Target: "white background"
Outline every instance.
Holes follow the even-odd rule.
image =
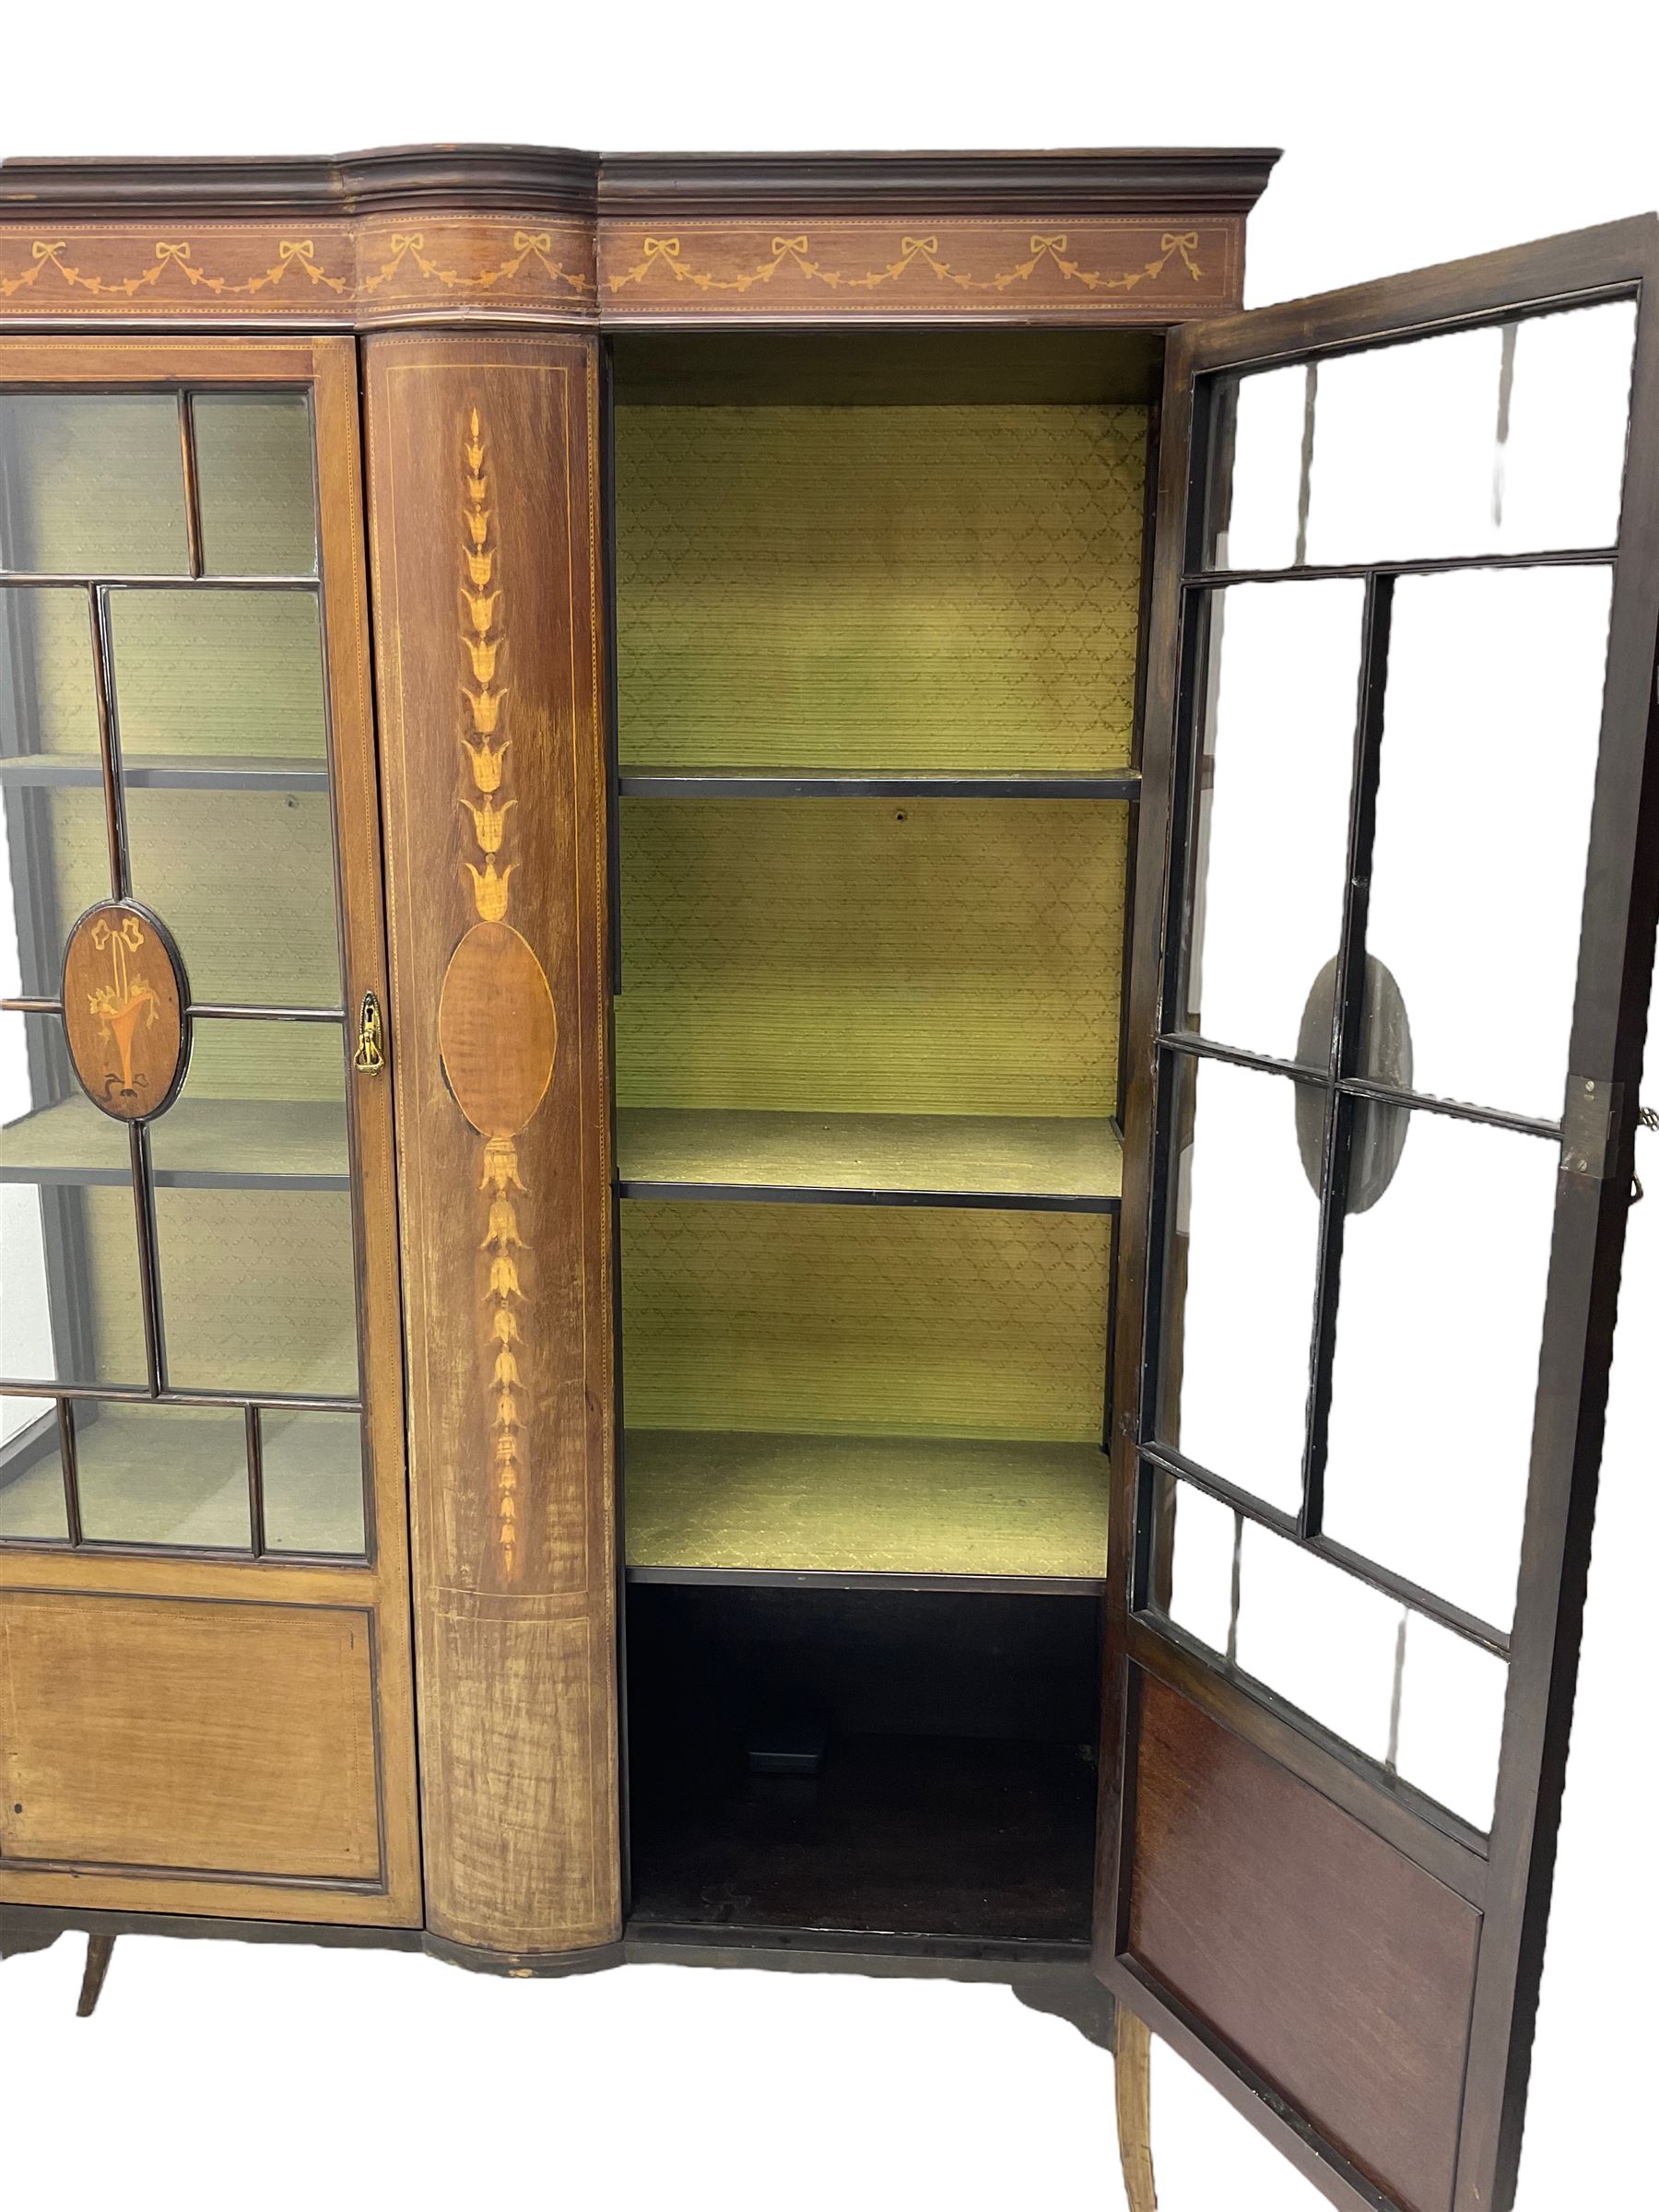
[[[1278,144],[1289,149],[1252,226],[1247,300],[1260,304],[1659,205],[1653,45],[1638,46],[1639,10],[1588,2],[1553,15],[1404,0],[1387,10],[1258,5],[936,6],[842,0],[833,6],[563,7],[555,0],[443,7],[291,0],[237,9],[219,0],[86,1],[0,15],[0,152],[38,154],[315,152],[439,139],[714,148]],[[1063,2024],[1027,2012],[998,1989],[646,1968],[559,1984],[485,1981],[415,1959],[126,1940],[94,2022],[71,2019],[79,1945],[9,1963],[0,1977],[0,2190],[18,2207],[269,2206],[429,2207],[719,2201],[731,2207],[1114,2203],[1108,2062]],[[1524,2210],[1652,2202],[1650,1993],[1657,1973],[1646,1653],[1655,1553],[1659,1200],[1633,1216],[1581,1696],[1522,2191]],[[1184,2068],[1161,2052],[1155,2075],[1155,2141],[1164,2212],[1289,2212],[1318,2201]]]

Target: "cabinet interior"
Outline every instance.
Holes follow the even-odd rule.
[[[617,1097],[634,1912],[652,1922],[849,1930],[989,1942],[1082,1942],[1088,1936],[1108,1464],[1103,1450],[1120,1160],[1120,1040],[1135,799],[1148,457],[1159,347],[1146,333],[920,332],[621,334],[611,341],[618,834]],[[772,1771],[768,1731],[812,1747],[794,1771]]]

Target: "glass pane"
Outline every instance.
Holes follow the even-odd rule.
[[[1338,564],[1608,546],[1616,536],[1620,499],[1634,329],[1634,303],[1620,300],[1500,326],[1459,331],[1320,361],[1307,539],[1310,563]]]
[[[1483,1830],[1491,1825],[1509,1673],[1503,1661],[1415,1612],[1407,1618],[1401,1692],[1396,1766],[1404,1778]]]
[[[0,567],[33,572],[106,575],[187,573],[188,562],[182,451],[177,404],[171,395],[11,394],[0,394]]]
[[[1209,594],[1208,680],[1198,779],[1194,898],[1186,991],[1185,1025],[1238,1046],[1284,1058],[1312,1056],[1323,1069],[1328,1055],[1328,1029],[1314,1055],[1298,1050],[1309,993],[1321,971],[1335,956],[1340,939],[1364,590],[1360,582],[1341,581],[1233,586]]]
[[[358,1385],[354,1233],[348,1184],[343,1036],[335,1026],[204,1020],[184,1087],[176,1104],[152,1125],[151,1139],[168,1377],[172,1388],[352,1396]]]
[[[1168,1617],[1216,1653],[1227,1654],[1231,1647],[1234,1620],[1235,1568],[1241,1563],[1241,1518],[1234,1511],[1185,1484],[1177,1482],[1173,1487],[1172,1519],[1168,1533],[1170,1589]]]
[[[1218,466],[1211,498],[1211,540],[1205,565],[1229,569],[1288,568],[1296,559],[1310,372],[1305,364],[1297,364],[1222,380],[1217,395],[1220,422],[1215,448]]]
[[[1407,577],[1397,583],[1389,658],[1367,948],[1389,967],[1405,994],[1418,1088],[1552,1120],[1562,1112],[1607,643],[1611,571],[1590,568]]]
[[[1544,1302],[1556,1197],[1558,1150],[1552,1142],[1419,1111],[1410,1115],[1398,1171],[1382,1198],[1347,1222],[1340,1279],[1325,1492],[1325,1526],[1329,1535],[1500,1628],[1512,1617],[1529,1463]]]
[[[20,1539],[67,1541],[67,1524],[56,1401],[0,1397],[0,1541]]]
[[[304,394],[196,394],[193,402],[199,503],[205,566],[210,575],[296,574],[315,572],[317,550],[310,410]]]
[[[1311,1357],[1319,1204],[1301,1167],[1297,1129],[1298,1086],[1288,1079],[1206,1060],[1181,1071],[1182,1149],[1175,1176],[1175,1220],[1166,1294],[1161,1440],[1227,1480],[1288,1512],[1300,1507]],[[1322,1115],[1323,1092],[1306,1093]]]
[[[361,1415],[355,1413],[266,1411],[261,1414],[263,1478],[266,1549],[362,1557],[365,1547]]]
[[[43,756],[53,764],[97,763],[100,753],[88,594],[77,589],[33,589],[0,587],[0,759]]]
[[[152,1160],[158,1182],[185,1186],[276,1182],[284,1185],[345,1190],[349,1186],[344,1043],[339,1025],[212,1018],[194,1025],[188,1078],[174,1106],[151,1125]]]
[[[1257,1524],[1246,1522],[1242,1531],[1237,1665],[1374,1760],[1388,1758],[1400,1606],[1340,1569]]]
[[[208,1409],[159,1406],[119,1406],[79,1400],[75,1406],[76,1462],[83,1535],[88,1540],[246,1549],[251,1544],[244,1417],[241,1408]]]
[[[318,603],[310,591],[203,590],[184,592],[121,591],[109,594],[114,684],[124,767],[129,770],[149,759],[207,757],[220,760],[324,762],[327,754]]]
[[[1619,534],[1635,333],[1635,302],[1626,300],[1530,318],[1515,327],[1513,367],[1505,439],[1494,491],[1501,542],[1511,548],[1612,546]]]
[[[0,1013],[0,1249],[5,1271],[0,1307],[0,1374],[16,1381],[144,1386],[147,1374],[139,1285],[136,1230],[126,1134],[86,1100],[69,1070],[58,1017]]]
[[[210,1004],[340,1006],[342,988],[336,916],[333,822],[327,792],[279,787],[276,791],[129,789],[125,803],[134,895],[167,921],[183,959],[194,1000]]]
[[[1358,1749],[1479,1828],[1490,1826],[1508,1669],[1487,1652],[1377,1591],[1344,1570],[1177,1480],[1170,1516],[1160,1524],[1161,1570],[1169,1583],[1168,1618],[1211,1651]]]
[[[61,987],[64,950],[69,929],[86,908],[111,896],[112,880],[101,782],[95,766],[76,784],[48,783],[25,771],[15,778],[0,767],[0,826],[4,830],[3,874],[0,877],[0,994],[56,999]]]

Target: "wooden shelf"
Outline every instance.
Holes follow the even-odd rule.
[[[1097,1772],[1077,1746],[922,1736],[851,1735],[830,1740],[820,1774],[804,1778],[751,1775],[731,1744],[694,1739],[639,1748],[632,1759],[633,1921],[668,1928],[780,1928],[971,1939],[982,1944],[1083,1947],[1089,1933]]]
[[[253,759],[241,756],[180,755],[122,755],[122,780],[128,788],[231,791],[258,793],[327,792],[327,762],[319,759]],[[35,754],[0,759],[0,787],[95,788],[102,783],[102,770],[100,757]]]
[[[704,798],[851,797],[1070,798],[1124,801],[1139,797],[1140,774],[1128,769],[1053,772],[849,771],[810,768],[708,767],[696,770],[626,766],[619,771],[618,787],[622,796]]]
[[[152,1153],[156,1186],[203,1189],[271,1186],[335,1191],[350,1187],[343,1102],[184,1098],[153,1124]],[[61,1185],[125,1183],[131,1170],[126,1125],[106,1116],[79,1093],[0,1128],[0,1181]]]
[[[964,1205],[1084,1212],[1114,1212],[1121,1198],[1122,1147],[1116,1124],[1106,1118],[833,1113],[624,1108],[618,1114],[618,1185],[623,1196],[904,1205]]]
[[[629,1430],[625,1461],[627,1560],[630,1580],[833,1580],[841,1586],[895,1578],[1103,1587],[1108,1512],[1107,1458],[1095,1445],[1023,1441]]]

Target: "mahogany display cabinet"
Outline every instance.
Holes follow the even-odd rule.
[[[1127,2186],[1147,2206],[1147,2036],[1167,2038],[1340,2206],[1498,2212],[1512,2199],[1590,1546],[1659,889],[1659,225],[1644,218],[1294,304],[1241,312],[1244,222],[1275,158],[1261,152],[669,158],[452,147],[312,162],[9,162],[0,169],[0,782],[7,859],[0,949],[0,1952],[88,1935],[88,2008],[120,1932],[387,1945],[519,1975],[668,1960],[993,1980],[1112,2042]]]

